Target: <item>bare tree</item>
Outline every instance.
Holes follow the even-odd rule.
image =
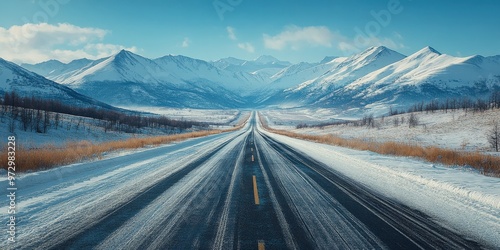
[[[490,101],[492,108],[500,108],[500,91],[495,91],[491,93]]]
[[[9,131],[10,133],[14,133],[15,132],[16,120],[12,118],[9,119],[9,123],[8,125]]]
[[[24,132],[25,131],[27,131],[27,129],[31,126],[32,120],[32,111],[29,109],[23,108],[21,111],[21,120]]]
[[[491,130],[489,131],[488,136],[488,140],[492,148],[497,152],[499,152],[500,136],[500,132],[499,123],[496,121],[495,121]]]
[[[399,118],[395,117],[394,119],[393,117],[393,121],[394,127],[398,127],[399,125]]]
[[[44,111],[43,128],[43,133],[47,133],[47,131],[50,126],[50,119],[51,115],[49,111]]]
[[[55,115],[55,122],[54,126],[55,124],[55,126],[56,131],[58,127],[60,122],[60,115],[61,114],[57,113]]]
[[[42,112],[39,108],[36,112],[36,113],[34,121],[35,131],[38,133],[42,133],[41,127],[40,127],[42,120],[43,117]]]
[[[419,125],[419,120],[416,114],[412,113],[411,113],[409,117],[409,122],[408,120],[409,126],[410,128],[415,127]]]

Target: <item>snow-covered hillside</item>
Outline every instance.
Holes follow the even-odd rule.
[[[97,106],[107,108],[113,108],[105,103],[100,102],[76,92],[72,89],[47,79],[35,73],[29,71],[13,63],[4,60],[0,58],[0,94],[7,92],[15,91],[18,95],[31,97],[32,96],[45,99],[53,99],[66,104],[82,106]]]
[[[275,73],[284,68],[291,65],[291,62],[281,61],[271,56],[267,55],[263,55],[254,60],[249,61],[247,60],[243,60],[231,57],[225,58],[212,62],[214,66],[222,70],[226,70],[232,72],[245,72],[250,73],[263,72],[275,74]]]
[[[398,61],[404,58],[405,56],[382,46],[380,47],[372,47],[361,53],[346,57],[335,58],[329,62],[313,66],[291,75],[286,73],[284,78],[279,78],[274,82],[294,82],[287,89],[270,98],[271,103],[279,103],[283,101],[292,106],[297,106],[310,105],[335,90],[344,87],[359,78],[373,71]]]
[[[127,132],[121,131],[111,128],[105,129],[105,124],[103,120],[65,114],[60,114],[57,128],[53,123],[46,133],[37,133],[30,130],[24,131],[21,121],[16,121],[14,129],[17,143],[25,148],[35,148],[44,147],[49,145],[58,148],[63,146],[67,143],[76,143],[84,141],[95,143],[117,140],[122,140],[134,137],[144,137],[178,133],[183,131],[173,127],[169,130],[162,128],[150,128],[146,127],[132,129]],[[146,110],[150,112],[160,114],[175,120],[193,121],[198,122],[210,123],[212,128],[220,128],[224,129],[237,124],[243,119],[248,116],[248,112],[240,112],[236,110],[202,110],[180,109],[162,109],[160,110]],[[13,134],[9,130],[10,117],[0,116],[0,137],[5,138]]]
[[[434,146],[459,150],[487,152],[493,151],[488,141],[488,131],[492,130],[494,122],[500,122],[500,109],[494,109],[481,112],[466,112],[462,110],[448,111],[437,111],[432,113],[420,112],[414,113],[418,120],[418,125],[410,128],[408,124],[410,114],[403,114],[381,118],[375,118],[375,127],[361,126],[354,126],[350,124],[334,125],[323,127],[313,127],[296,129],[297,124],[307,124],[312,125],[330,122],[339,119],[338,115],[328,110],[296,110],[292,111],[272,110],[260,112],[269,119],[269,125],[275,128],[293,131],[298,133],[315,134],[333,134],[348,139],[355,139],[372,140],[380,142],[392,141],[415,144],[423,146]]]
[[[426,47],[410,56],[360,77],[350,83],[343,88],[333,92],[317,100],[316,104],[327,106],[335,104],[341,104],[348,108],[357,107],[369,109],[386,110],[391,106],[398,108],[406,108],[420,101],[427,102],[434,99],[460,98],[467,97],[472,99],[481,98],[487,98],[491,91],[500,87],[500,63],[497,57],[484,57],[480,56],[458,57],[442,54],[430,47]]]

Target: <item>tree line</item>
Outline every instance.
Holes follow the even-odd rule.
[[[413,105],[406,110],[400,111],[390,108],[388,115],[391,116],[401,115],[409,113],[408,117],[402,116],[393,118],[393,125],[397,127],[406,123],[411,128],[419,126],[420,122],[419,118],[416,113],[419,112],[433,113],[437,111],[445,112],[462,109],[466,112],[482,112],[493,109],[500,109],[500,91],[494,91],[488,99],[481,99],[473,100],[467,97],[464,97],[460,99],[433,100],[429,102],[420,102]],[[298,129],[311,127],[322,128],[333,125],[347,125],[356,127],[365,126],[370,128],[374,128],[378,127],[373,114],[367,114],[362,119],[351,121],[339,121],[323,123],[314,125],[310,125],[303,123],[297,125],[296,128]],[[491,129],[486,134],[488,141],[493,149],[497,152],[500,151],[500,126],[498,120],[495,120]],[[382,116],[381,121],[383,122],[386,116]]]
[[[140,128],[171,129],[185,130],[195,127],[207,127],[209,124],[183,120],[174,120],[164,116],[145,116],[140,114],[128,113],[103,108],[91,107],[82,107],[64,104],[56,100],[45,99],[34,97],[21,96],[13,91],[11,92],[6,92],[0,100],[1,107],[0,112],[1,117],[8,115],[11,119],[9,122],[9,131],[14,132],[16,120],[21,123],[21,129],[33,131],[40,133],[47,133],[47,130],[52,127],[58,129],[61,119],[61,114],[65,114],[70,115],[95,119],[100,121],[106,132],[109,130],[115,130],[123,132],[133,132]]]
[[[441,100],[436,99],[426,103],[424,101],[416,103],[409,108],[406,112],[402,111],[395,110],[391,107],[389,111],[389,116],[397,115],[402,113],[423,112],[447,111],[458,110],[462,109],[466,112],[470,111],[475,112],[481,112],[492,109],[496,109],[500,108],[500,91],[493,91],[488,99],[478,99],[474,100],[468,97],[456,98],[449,98],[445,100]]]

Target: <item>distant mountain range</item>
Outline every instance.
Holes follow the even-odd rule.
[[[36,97],[41,97],[47,99],[53,99],[66,104],[84,107],[98,107],[108,109],[115,109],[115,108],[105,103],[96,100],[90,97],[81,94],[68,87],[47,79],[45,77],[29,71],[11,62],[6,61],[0,58],[0,90],[1,98],[5,92],[9,92],[14,91],[21,96]]]
[[[263,56],[251,61],[234,58],[226,58],[211,62],[180,56],[169,55],[155,59],[149,59],[124,50],[109,57],[97,60],[79,59],[66,64],[53,60],[33,65],[25,64],[20,65],[35,74],[20,70],[8,75],[0,73],[1,87],[22,75],[30,75],[29,82],[55,82],[102,102],[123,107],[157,107],[162,106],[200,108],[311,107],[332,108],[362,112],[376,111],[378,113],[386,112],[390,107],[405,108],[417,102],[436,99],[468,97],[473,98],[485,98],[493,90],[500,88],[500,56],[486,57],[480,56],[458,57],[442,54],[429,46],[409,56],[406,56],[382,46],[370,48],[360,53],[347,57],[326,57],[321,62],[292,64],[269,56]],[[1,70],[7,62],[2,61]]]

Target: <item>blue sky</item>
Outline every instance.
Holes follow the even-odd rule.
[[[441,52],[456,56],[467,56],[477,54],[488,56],[500,54],[500,1],[493,0],[463,1],[443,0],[439,1],[417,0],[324,0],[308,1],[278,0],[273,1],[251,0],[158,0],[142,1],[80,0],[4,0],[0,5],[0,57],[17,62],[38,62],[50,59],[56,59],[67,62],[74,59],[85,57],[93,59],[110,55],[122,49],[127,49],[149,58],[155,58],[169,54],[179,54],[206,60],[214,60],[230,56],[245,59],[254,59],[261,55],[271,55],[283,60],[316,62],[327,56],[345,56],[361,51],[371,46],[383,45],[407,55],[429,45]]]

